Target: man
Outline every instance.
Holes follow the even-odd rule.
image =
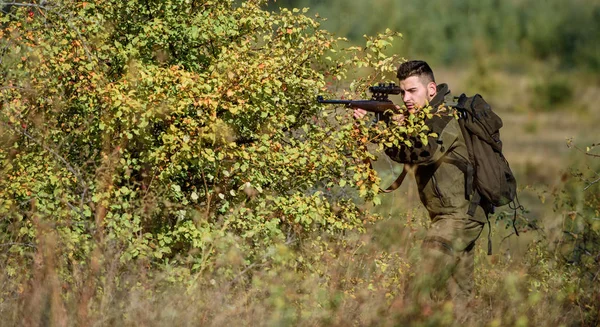
[[[439,301],[453,299],[457,308],[466,306],[472,294],[474,281],[474,246],[486,223],[485,205],[472,201],[474,195],[469,184],[472,182],[466,144],[457,120],[450,114],[445,114],[440,111],[440,115],[426,121],[427,126],[440,137],[429,139],[428,145],[424,145],[417,139],[413,139],[414,147],[401,146],[386,149],[386,154],[393,160],[413,167],[420,199],[427,210],[431,219],[431,226],[428,230],[422,244],[418,275],[409,282],[406,297],[426,306],[430,300]],[[445,98],[450,98],[450,92],[446,84],[436,84],[432,70],[425,61],[409,61],[400,65],[397,73],[402,99],[409,114],[429,105],[436,110],[445,103]],[[357,108],[354,112],[354,118],[363,118],[367,112]],[[395,118],[396,123],[402,123],[405,116],[401,114]]]

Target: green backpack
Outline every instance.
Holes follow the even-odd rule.
[[[467,170],[467,184],[468,194],[472,194],[472,190],[476,191],[471,199],[471,203],[468,214],[473,216],[478,205],[486,209],[486,214],[495,212],[493,208],[513,203],[510,207],[514,212],[512,223],[515,234],[519,235],[515,222],[518,209],[523,209],[518,200],[516,189],[516,180],[511,170],[508,162],[502,153],[502,144],[499,131],[503,124],[501,118],[494,112],[489,104],[478,94],[472,97],[461,94],[451,106],[457,109],[459,116],[459,123],[467,146],[470,164]],[[491,232],[491,225],[488,219],[488,254],[492,255]]]
[[[459,122],[467,147],[470,161],[473,166],[473,189],[477,191],[480,197],[496,207],[502,206],[514,202],[516,195],[516,180],[506,159],[503,155],[499,131],[503,124],[499,116],[492,110],[490,105],[478,94],[471,98],[463,94],[457,98],[457,103],[453,106],[457,109],[459,116]]]

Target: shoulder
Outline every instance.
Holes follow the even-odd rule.
[[[436,115],[431,118],[424,121],[431,131],[440,135],[447,130],[456,130],[459,126],[457,120],[453,115],[447,114],[440,115]]]

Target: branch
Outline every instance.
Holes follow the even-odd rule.
[[[33,248],[37,248],[36,247],[35,245],[30,243],[25,243],[11,242],[9,243],[4,243],[0,244],[0,246],[4,247],[5,246],[11,246],[16,245],[25,246]]]
[[[44,6],[44,5],[32,3],[23,3],[13,2],[11,3],[3,3],[4,6],[8,6],[27,7],[33,7],[45,10],[49,10],[49,8]],[[44,3],[45,3],[45,1],[41,1]]]
[[[31,135],[25,130],[16,126],[12,126],[6,122],[0,121],[3,125],[25,136],[40,146],[45,150],[52,154],[64,164],[69,172],[73,173],[83,188],[86,190],[87,186],[80,173],[80,172],[75,169],[66,159],[56,152],[43,144]]]
[[[500,243],[501,244],[507,239],[511,236],[515,234],[515,233],[513,230],[512,232],[503,238]]]
[[[572,147],[579,151],[585,155],[593,157],[600,158],[600,154],[594,154],[590,153],[587,151],[585,151],[577,146],[573,144],[573,140],[572,138],[567,140],[567,145],[569,148]],[[599,145],[599,143],[595,143],[591,145],[590,149],[598,145]]]
[[[584,191],[591,187],[593,185],[599,182],[600,182],[600,178],[597,179],[589,183],[584,189]]]

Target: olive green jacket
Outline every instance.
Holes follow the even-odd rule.
[[[470,198],[472,194],[467,195],[467,177],[465,165],[469,162],[466,143],[457,120],[452,114],[428,119],[426,123],[430,129],[439,135],[435,138],[430,137],[426,146],[417,139],[412,139],[414,147],[401,146],[386,149],[386,153],[392,160],[402,163],[416,166],[414,171],[420,199],[434,221],[441,218],[470,219],[486,222],[486,217],[482,210],[478,209],[473,217],[467,215],[471,202]],[[451,100],[450,91],[446,84],[439,84],[436,96],[430,102],[431,107],[437,108],[444,103]]]

